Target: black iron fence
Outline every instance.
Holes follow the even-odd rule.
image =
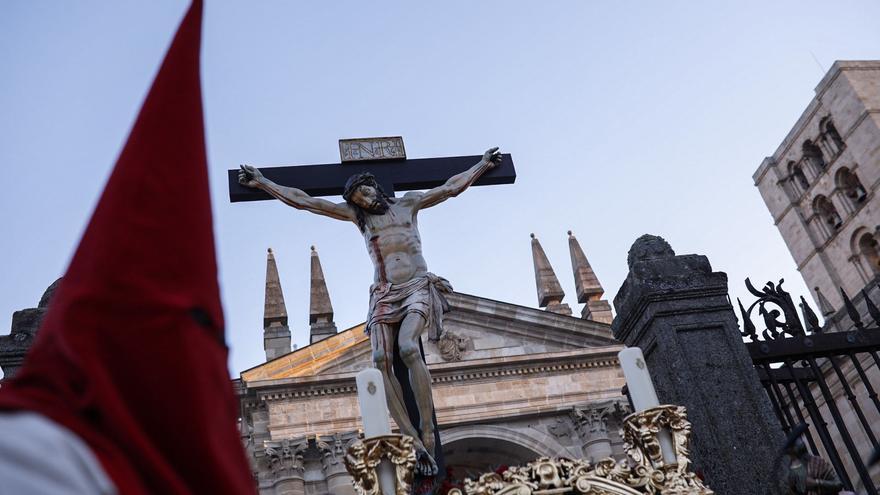
[[[868,458],[879,449],[880,425],[880,401],[876,392],[880,385],[880,311],[864,291],[862,292],[872,324],[866,325],[849,297],[842,292],[848,314],[853,323],[851,331],[831,333],[824,332],[817,316],[801,296],[800,301],[800,318],[790,294],[782,288],[782,279],[778,284],[768,283],[759,291],[746,279],[746,287],[758,299],[747,308],[738,300],[743,322],[742,333],[759,377],[786,435],[807,425],[804,438],[811,452],[830,461],[846,490],[865,490],[870,494],[877,494],[877,480],[872,480]],[[764,330],[759,333],[751,319],[756,308],[756,320],[763,321]]]

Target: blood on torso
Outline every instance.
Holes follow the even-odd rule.
[[[394,284],[403,283],[427,273],[427,264],[423,257],[420,236],[418,230],[416,215],[417,211],[414,207],[414,202],[406,198],[397,198],[383,215],[367,214],[363,236],[375,268],[374,283],[388,282]]]

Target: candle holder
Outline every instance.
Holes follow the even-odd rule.
[[[650,473],[647,493],[676,494],[709,494],[714,493],[689,469],[691,464],[689,448],[691,424],[688,420],[685,406],[661,405],[629,415],[623,420],[622,433],[625,451],[636,467],[642,468]],[[675,459],[674,463],[666,463],[661,449],[660,436],[663,431],[671,434]]]
[[[695,474],[689,471],[690,461],[688,447],[691,426],[683,406],[663,405],[629,415],[624,420],[622,434],[628,459],[618,462],[608,457],[595,463],[583,459],[575,460],[564,458],[540,458],[523,466],[514,466],[501,473],[485,473],[476,480],[467,479],[463,490],[455,488],[449,491],[449,495],[563,495],[570,494],[593,495],[714,495]],[[658,435],[664,428],[672,433],[676,463],[664,463]]]
[[[360,439],[354,442],[348,449],[344,458],[344,462],[348,472],[353,478],[353,484],[358,495],[381,495],[379,468],[381,461],[386,460],[393,466],[395,481],[394,495],[411,495],[416,457],[416,452],[414,446],[414,440],[411,436],[390,434]]]

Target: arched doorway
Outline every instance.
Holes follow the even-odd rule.
[[[466,478],[477,479],[482,473],[494,471],[503,466],[523,465],[538,458],[540,454],[527,447],[511,441],[498,438],[482,437],[465,437],[443,445],[444,460],[453,480],[462,480]]]

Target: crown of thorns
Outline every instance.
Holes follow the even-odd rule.
[[[385,193],[379,185],[374,175],[368,172],[362,172],[364,173],[359,173],[352,176],[346,181],[343,197],[347,202],[350,201],[351,196],[358,187],[362,185],[369,185],[375,188],[385,197]]]

